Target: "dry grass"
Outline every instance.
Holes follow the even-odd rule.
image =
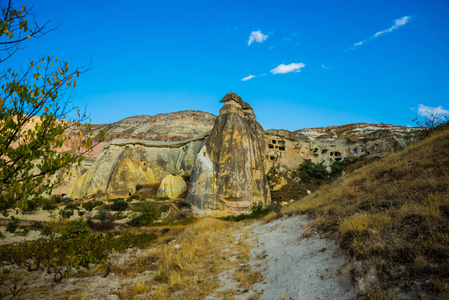
[[[156,274],[155,281],[159,283],[152,294],[153,299],[200,299],[209,294],[218,287],[219,282],[215,275],[226,270],[234,268],[239,264],[246,262],[249,258],[249,245],[243,240],[238,243],[235,243],[236,238],[233,234],[233,227],[239,224],[232,223],[210,218],[206,218],[201,220],[185,229],[172,243],[163,245],[158,248],[155,255],[159,258],[159,268]],[[228,260],[223,252],[226,248],[239,253],[238,259],[232,262]]]
[[[364,271],[374,267],[378,281],[365,291],[365,297],[374,298],[385,298],[406,296],[413,297],[449,298],[449,130],[445,130],[400,152],[391,154],[380,160],[370,163],[336,180],[281,211],[284,213],[307,212],[315,216],[314,229],[335,232],[342,248],[362,263]]]
[[[262,273],[259,271],[253,271],[247,266],[245,266],[236,271],[236,279],[239,283],[242,288],[248,288],[252,286],[254,284],[261,281],[263,278]]]

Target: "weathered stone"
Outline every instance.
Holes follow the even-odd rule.
[[[203,135],[212,129],[216,116],[209,113],[198,111],[179,111],[152,116],[146,115],[134,116],[109,124],[93,124],[92,128],[94,140],[98,140],[102,131],[106,131],[106,135],[105,140],[91,150],[84,154],[87,157],[92,157],[97,158],[109,142],[115,139],[135,139],[155,141],[164,141],[168,142],[175,141],[183,141],[199,137]],[[78,136],[79,131],[78,127],[74,126],[76,129],[67,129],[66,134],[70,137],[64,144],[61,150],[65,152],[76,153],[81,144],[82,138]]]
[[[348,158],[355,158],[363,156],[373,157],[376,156],[382,156],[386,154],[400,149],[410,143],[414,140],[409,128],[385,124],[378,125],[374,124],[359,123],[346,125],[307,129],[295,132],[291,132],[284,130],[269,130],[266,132],[267,136],[265,163],[266,170],[277,164],[282,164],[294,169],[298,168],[304,159],[310,159],[315,163],[319,163],[327,167],[338,161]],[[335,138],[327,138],[332,135]]]
[[[196,157],[190,180],[189,190],[186,200],[193,204],[194,211],[198,215],[208,215],[212,216],[233,215],[248,212],[252,204],[260,202],[267,206],[271,201],[264,169],[264,161],[265,135],[263,129],[255,119],[245,118],[237,112],[230,111],[225,113],[221,112],[215,123],[210,135]]]
[[[97,192],[108,193],[111,197],[124,196],[128,196],[135,192],[135,188],[137,184],[159,184],[163,178],[172,173],[188,176],[192,170],[195,157],[201,147],[205,136],[199,138],[180,142],[169,142],[134,140],[115,140],[109,143],[91,168],[84,175],[80,177],[69,191],[68,196],[77,199],[96,194]]]
[[[178,197],[187,190],[187,185],[182,177],[178,175],[176,176],[169,174],[162,181],[157,192],[157,197],[163,198],[166,197],[173,199]]]
[[[240,96],[239,96],[235,93],[231,92],[227,94],[220,100],[220,102],[229,103],[233,101],[234,102],[238,103],[241,108],[243,108],[243,102]]]
[[[275,185],[274,186],[272,190],[274,191],[278,191],[279,190],[284,186],[288,184],[287,180],[283,177],[281,177],[280,183],[279,183]]]

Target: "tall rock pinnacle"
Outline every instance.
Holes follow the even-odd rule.
[[[229,93],[221,100],[224,104],[209,136],[196,157],[190,180],[189,192],[186,199],[191,203],[197,215],[215,216],[234,215],[248,212],[253,203],[261,203],[267,206],[271,201],[270,195],[264,169],[265,133],[261,125],[257,122],[251,106],[234,93]]]

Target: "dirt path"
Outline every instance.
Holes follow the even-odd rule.
[[[302,237],[310,221],[308,217],[300,215],[291,217],[283,217],[263,225],[259,222],[249,225],[250,229],[246,235],[248,242],[252,244],[251,257],[249,265],[253,272],[260,271],[263,278],[261,282],[255,283],[243,294],[238,295],[233,299],[299,299],[303,300],[314,299],[356,299],[355,288],[350,277],[347,258],[338,246],[332,241],[317,234],[311,234],[308,238]],[[224,276],[223,286],[220,290],[232,289],[238,284],[235,280],[236,276]]]
[[[254,289],[263,290],[262,299],[354,299],[356,295],[354,286],[350,278],[349,270],[346,257],[341,250],[335,243],[316,234],[304,239],[303,235],[310,221],[306,216],[299,215],[292,217],[284,217],[264,225],[255,227],[253,231],[258,241],[253,247],[252,256],[254,265],[260,265],[264,277],[264,281],[255,285]]]

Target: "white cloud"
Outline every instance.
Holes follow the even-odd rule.
[[[370,40],[372,40],[378,37],[383,34],[390,32],[404,25],[410,20],[411,20],[411,16],[405,16],[401,18],[394,20],[394,25],[387,29],[380,31],[377,32],[372,36],[362,41],[360,41],[354,44],[353,47],[351,47],[345,50],[353,50],[357,47],[362,45],[366,42]]]
[[[418,114],[421,116],[426,117],[430,117],[432,114],[433,116],[448,115],[449,113],[449,111],[445,109],[442,108],[442,106],[435,107],[431,107],[423,105],[424,104],[419,104],[418,109]]]
[[[391,32],[399,27],[404,25],[409,21],[410,17],[411,16],[405,16],[401,18],[394,21],[394,25],[387,29],[379,32],[375,33],[374,37],[377,37],[384,33]]]
[[[325,68],[323,69],[328,70],[328,66],[327,68],[324,64],[322,64],[322,68]]]
[[[259,43],[261,43],[267,39],[268,35],[264,35],[260,30],[256,31],[252,31],[249,38],[248,42],[248,46],[249,46],[255,41]]]
[[[284,65],[286,64],[281,64],[275,68],[269,71],[272,73],[275,74],[285,74],[291,72],[300,72],[300,69],[306,66],[305,65],[304,63],[290,63],[292,64]]]
[[[246,81],[251,79],[257,76],[253,75],[249,75],[249,76],[242,78],[241,81]]]

